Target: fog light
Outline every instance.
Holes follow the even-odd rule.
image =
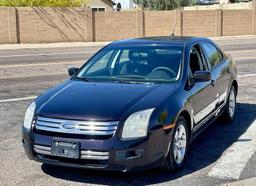
[[[143,156],[144,152],[144,150],[140,149],[139,150],[135,150],[135,155],[140,157]]]
[[[142,149],[138,149],[134,150],[122,151],[117,151],[116,154],[116,158],[115,156],[116,161],[126,160],[140,158],[144,155],[144,150]]]

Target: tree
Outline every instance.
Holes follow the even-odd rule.
[[[196,5],[196,0],[177,0],[178,6],[179,7],[192,6]]]
[[[144,9],[144,8],[152,10],[171,10],[182,7],[186,6],[195,5],[195,0],[134,0],[134,2],[140,6]]]

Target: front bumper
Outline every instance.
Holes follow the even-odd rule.
[[[43,134],[39,134],[35,132],[30,132],[23,128],[22,133],[22,140],[27,156],[31,159],[47,164],[51,164],[63,166],[83,168],[103,170],[122,171],[122,172],[143,170],[161,166],[164,162],[167,155],[170,138],[171,135],[165,131],[161,129],[156,130],[150,133],[147,138],[125,141],[121,140],[117,135],[112,136],[111,138],[102,140],[98,139],[82,139],[70,138],[69,136],[61,137],[57,137],[66,141],[70,140],[79,142],[80,146],[80,155],[79,159],[64,158],[51,155],[51,145],[55,136]],[[101,159],[97,158],[93,158],[94,152],[109,156],[106,158]],[[34,148],[38,146],[47,148],[47,153],[42,153]],[[82,158],[82,154],[87,154],[83,152],[90,152],[90,158]]]

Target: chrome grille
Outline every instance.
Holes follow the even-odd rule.
[[[38,145],[33,145],[33,149],[35,152],[40,154],[51,155],[51,147]]]
[[[108,135],[112,135],[115,133],[118,123],[118,121],[103,122],[93,121],[84,121],[72,120],[58,119],[39,116],[38,116],[35,123],[35,128],[38,130],[54,132],[61,133],[77,134],[92,135],[100,135],[104,136]]]
[[[95,160],[108,160],[109,158],[109,152],[96,151],[88,150],[81,150],[80,153],[80,159]],[[36,153],[46,155],[52,155],[51,152],[51,148],[50,146],[34,145],[33,144],[33,149]]]
[[[97,151],[85,150],[86,151],[81,151],[81,155],[80,158],[83,159],[99,160],[105,160],[109,159],[109,152],[101,152]]]

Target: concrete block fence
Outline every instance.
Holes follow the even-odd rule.
[[[47,8],[25,7],[0,7],[0,43],[39,43],[62,42],[80,42],[109,41],[134,37],[156,36],[163,35],[170,35],[175,30],[175,35],[206,36],[223,36],[246,35],[256,35],[256,6],[254,5],[252,9],[234,10],[185,10],[163,11],[132,11],[110,12],[94,12],[90,9],[86,8]]]

